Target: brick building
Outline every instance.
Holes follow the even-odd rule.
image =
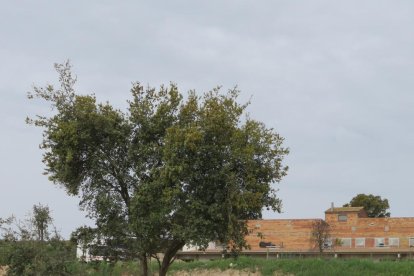
[[[369,218],[366,213],[363,207],[346,207],[336,208],[332,207],[325,211],[325,221],[331,226],[331,240],[327,244],[327,250],[344,251],[355,251],[359,252],[368,251],[372,252],[379,251],[414,251],[414,217],[388,218]],[[322,219],[277,219],[275,220],[252,220],[248,222],[250,232],[246,239],[252,251],[259,251],[268,246],[282,249],[284,251],[304,252],[315,251],[315,244],[310,240],[314,222]]]

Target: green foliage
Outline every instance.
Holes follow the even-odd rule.
[[[114,244],[127,245],[126,251],[146,262],[147,258],[159,252],[164,253],[164,260],[160,264],[166,271],[177,251],[186,243],[206,247],[209,241],[218,241],[229,245],[229,250],[240,250],[245,244],[244,237],[247,233],[245,220],[260,218],[263,207],[280,212],[281,203],[272,184],[280,181],[287,171],[281,160],[289,151],[282,147],[283,138],[260,122],[248,118],[243,119],[247,105],[240,105],[237,101],[239,92],[235,89],[223,94],[219,88],[200,96],[191,91],[185,101],[175,84],[157,90],[152,88],[145,89],[139,83],[133,84],[128,113],[114,109],[109,103],[99,104],[93,95],[77,95],[73,88],[75,81],[70,72],[70,64],[55,66],[60,76],[60,87],[34,88],[34,93],[28,96],[45,99],[57,112],[49,117],[40,116],[27,122],[44,128],[44,138],[41,147],[45,150],[43,160],[46,166],[46,173],[53,182],[64,187],[69,194],[81,196],[81,205],[95,219],[100,232]]]
[[[242,270],[248,272],[259,272],[262,276],[273,275],[296,275],[300,276],[311,275],[342,275],[346,276],[363,275],[381,275],[385,276],[392,275],[411,275],[414,268],[414,262],[410,261],[375,261],[368,259],[317,259],[313,258],[305,259],[272,259],[270,260],[246,257],[238,257],[240,258],[219,259],[211,261],[176,262],[171,266],[170,271],[171,275],[184,271],[197,275],[199,270],[210,271],[211,274],[230,269],[235,270]],[[111,275],[115,276],[128,275],[138,275],[140,272],[140,266],[135,262],[125,262],[109,263],[105,262],[85,263],[70,259],[65,264],[64,270],[38,270],[28,269],[29,274],[25,274],[24,270],[21,274],[10,274],[13,275],[89,275],[93,276],[104,275]],[[149,271],[155,273],[158,271],[155,263],[151,263]]]
[[[93,262],[87,263],[74,261],[67,264],[69,275],[80,275],[99,276],[103,275],[120,276],[135,275],[139,275],[141,269],[137,262],[133,261],[123,262],[124,261],[119,261],[115,263],[103,262]],[[152,262],[149,271],[153,272],[157,271],[155,262]]]
[[[48,231],[48,227],[52,220],[49,208],[40,204],[33,206],[33,213],[26,220],[22,221],[18,220],[13,216],[4,220],[0,219],[0,232],[3,239],[0,239],[0,265],[8,265],[8,275],[67,275],[67,263],[75,260],[76,254],[76,246],[68,242],[62,241],[56,229],[51,236]]]
[[[0,266],[5,266],[7,265],[9,261],[8,259],[13,250],[13,245],[11,242],[3,241],[5,240],[0,240]]]
[[[66,242],[58,240],[52,240],[47,242],[33,241],[15,241],[8,244],[12,249],[7,257],[8,275],[68,275],[68,269],[67,264],[75,259],[75,248]]]
[[[40,241],[44,241],[48,236],[49,235],[48,230],[49,225],[53,220],[51,216],[50,215],[50,211],[48,206],[43,206],[43,205],[39,203],[38,205],[34,205],[33,208],[33,213],[32,222],[36,232],[37,236]]]
[[[27,240],[31,240],[36,239],[42,241],[49,239],[50,234],[48,230],[53,220],[50,215],[50,211],[48,206],[44,206],[40,204],[33,206],[33,210],[27,218],[23,220],[18,220],[13,216],[6,219],[0,219],[0,233],[3,239],[7,241]],[[58,234],[54,232],[55,236]]]
[[[177,262],[172,265],[170,269],[171,273],[182,271],[194,271],[195,276],[198,270],[210,270],[210,271],[231,269],[248,271],[252,272],[259,271],[261,275],[265,276],[278,275],[296,275],[298,276],[313,275],[317,276],[322,275],[347,275],[351,276],[358,275],[381,275],[385,276],[392,275],[411,275],[414,268],[414,262],[410,261],[405,262],[385,261],[377,262],[367,259],[349,259],[343,260],[327,259],[329,260],[309,258],[311,259],[288,259],[270,260],[244,257],[240,257],[236,259],[223,259],[211,261],[196,261],[187,263],[183,262]]]
[[[27,275],[34,274],[34,268],[35,264],[34,264],[36,257],[36,253],[37,251],[35,247],[27,244],[23,244],[23,242],[15,242],[12,253],[8,257],[8,261],[7,263],[9,266],[8,274],[13,275]]]
[[[85,226],[81,226],[71,233],[70,242],[75,246],[80,246],[81,250],[82,250],[82,254],[81,258],[84,259],[86,255],[87,250],[89,249],[94,240],[97,241],[98,236],[97,229],[94,229],[90,227]]]
[[[368,215],[368,217],[390,217],[390,212],[388,212],[389,206],[388,200],[384,198],[383,200],[380,196],[375,196],[371,194],[365,195],[367,194],[358,194],[358,195],[351,199],[350,203],[343,205],[345,207],[364,207],[364,208]]]

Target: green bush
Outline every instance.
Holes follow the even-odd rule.
[[[346,275],[353,276],[358,275],[365,276],[374,275],[376,276],[381,275],[385,276],[394,275],[414,275],[414,261],[375,261],[368,259],[326,259],[328,260],[314,258],[304,259],[272,259],[268,260],[256,258],[242,257],[235,259],[231,258],[227,259],[221,259],[210,261],[195,261],[187,263],[183,262],[176,262],[170,267],[170,272],[178,271],[216,270],[221,270],[232,269],[250,271],[250,272],[259,271],[261,275],[265,276],[267,275],[271,276],[278,272],[281,275],[289,275],[302,276],[313,275],[317,276],[324,275]]]
[[[8,257],[11,253],[13,250],[13,248],[9,241],[7,242],[0,240],[0,266],[4,266],[8,264]]]
[[[70,275],[68,267],[68,264],[75,261],[75,254],[73,246],[63,241],[52,241],[47,242],[31,241],[17,241],[11,243],[12,250],[7,257],[7,265],[9,266],[8,273],[10,275]]]
[[[220,270],[233,269],[251,272],[259,271],[262,276],[278,274],[282,275],[353,275],[381,275],[385,276],[392,275],[414,275],[414,261],[375,261],[367,259],[269,259],[269,260],[245,257],[238,258],[219,259],[211,261],[174,262],[169,273],[180,271],[194,271],[195,276],[198,270]],[[74,248],[64,241],[46,243],[34,242],[12,242],[13,250],[8,259],[9,275],[85,275],[92,276],[109,275],[114,276],[139,275],[140,269],[138,261],[98,262],[83,263],[75,259]],[[150,265],[150,273],[157,273],[158,269],[156,262],[152,261]]]

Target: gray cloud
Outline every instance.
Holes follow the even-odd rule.
[[[190,89],[205,91],[220,84],[229,89],[237,84],[242,91],[241,99],[246,102],[252,95],[251,115],[279,131],[292,151],[286,162],[290,167],[289,175],[278,185],[284,204],[283,215],[266,213],[266,217],[321,217],[332,200],[341,205],[359,192],[379,194],[390,199],[392,215],[411,216],[411,195],[414,190],[410,174],[414,149],[414,127],[412,123],[414,101],[412,72],[414,68],[414,37],[412,33],[414,4],[409,1],[233,1],[206,1],[202,3],[183,1],[123,1],[115,3],[111,1],[22,1],[3,4],[0,14],[0,61],[1,122],[4,130],[0,136],[1,168],[0,218],[14,212],[21,216],[37,202],[49,204],[64,236],[86,220],[77,208],[77,199],[66,196],[63,190],[53,186],[42,173],[41,153],[37,146],[42,138],[39,130],[25,125],[24,118],[28,115],[50,111],[41,103],[27,101],[24,96],[33,84],[57,83],[52,64],[71,58],[78,80],[78,91],[86,93],[94,92],[100,100],[108,100],[120,107],[125,107],[132,80],[155,85],[175,81],[184,92]]]

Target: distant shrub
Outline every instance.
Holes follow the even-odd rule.
[[[47,242],[29,241],[19,241],[11,243],[13,249],[7,257],[7,265],[9,266],[8,275],[69,275],[68,263],[75,261],[75,255],[73,247],[67,242],[56,240],[57,241],[52,241]]]
[[[8,258],[11,253],[13,249],[13,246],[8,242],[7,242],[0,240],[0,266],[6,266],[8,263]]]

